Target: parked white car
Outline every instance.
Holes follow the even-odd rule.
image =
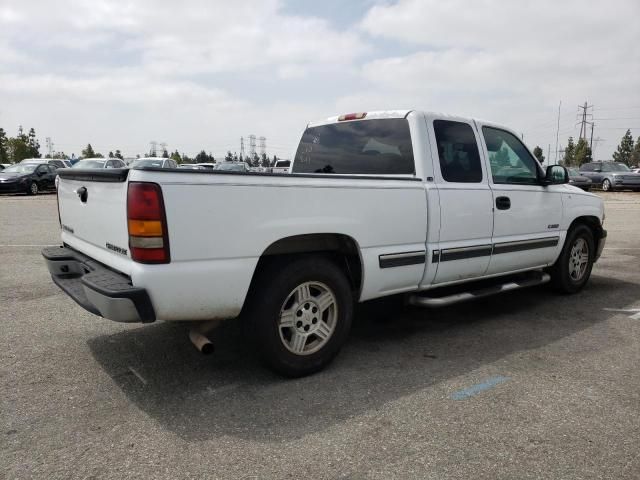
[[[81,160],[80,160],[73,165],[72,169],[119,169],[127,167],[124,161],[120,159],[116,158],[86,158]]]
[[[289,160],[277,160],[272,168],[272,173],[290,173],[291,165],[292,162]]]
[[[513,130],[490,122],[418,111],[387,111],[343,115],[307,125],[288,175],[270,176],[249,173],[131,170],[107,170],[91,173],[74,169],[61,169],[58,193],[63,245],[42,251],[54,282],[89,312],[120,322],[201,321],[189,334],[195,345],[206,353],[213,347],[203,333],[215,321],[239,316],[250,325],[245,331],[266,363],[281,374],[296,376],[316,372],[333,359],[345,341],[351,325],[354,303],[394,294],[405,294],[413,305],[435,307],[550,281],[560,292],[573,293],[583,288],[605,244],[604,209],[601,198],[569,185],[566,168],[555,164],[544,170]],[[493,281],[490,287],[469,282],[482,279]]]

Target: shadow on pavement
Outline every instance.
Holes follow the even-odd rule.
[[[587,289],[575,296],[560,296],[543,287],[515,292],[441,310],[425,310],[410,308],[393,308],[397,301],[378,301],[360,307],[350,339],[335,362],[321,373],[303,379],[289,380],[278,377],[261,367],[244,348],[239,322],[229,321],[211,334],[217,349],[213,356],[203,357],[189,344],[185,325],[160,323],[93,339],[88,342],[94,357],[133,403],[166,429],[189,441],[201,441],[228,435],[260,441],[285,441],[328,429],[349,418],[383,407],[386,403],[444,381],[471,372],[479,367],[515,353],[541,347],[587,328],[614,315],[601,310],[603,306],[628,304],[637,301],[637,285],[594,275]]]

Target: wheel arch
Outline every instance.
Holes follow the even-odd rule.
[[[254,282],[266,265],[275,262],[284,261],[288,258],[311,254],[323,255],[332,258],[344,271],[351,285],[356,298],[359,298],[364,278],[363,262],[360,247],[356,240],[349,235],[337,233],[314,233],[289,236],[278,240],[269,245],[261,254],[253,275],[250,290]]]
[[[598,245],[601,240],[602,236],[603,228],[599,218],[594,215],[583,215],[575,218],[570,225],[567,232],[571,231],[574,228],[579,225],[584,225],[588,227],[592,232],[595,245],[596,251],[598,250]]]

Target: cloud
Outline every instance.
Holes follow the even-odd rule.
[[[563,130],[570,134],[576,105],[586,100],[600,107],[640,104],[640,50],[636,48],[640,33],[636,20],[640,14],[640,4],[635,0],[615,0],[611,2],[590,4],[575,0],[560,2],[541,0],[537,2],[485,0],[475,2],[452,0],[445,2],[433,0],[402,0],[394,4],[378,5],[371,8],[360,24],[361,31],[381,41],[393,41],[412,46],[418,52],[406,55],[375,59],[362,66],[362,74],[368,86],[366,91],[340,99],[343,104],[357,102],[359,98],[374,102],[379,98],[385,103],[393,99],[418,107],[491,118],[523,130],[530,141],[547,144],[555,138],[553,112],[562,98],[572,111],[563,124]],[[617,133],[609,130],[610,148],[617,142]],[[533,129],[543,119],[550,120],[544,129]]]

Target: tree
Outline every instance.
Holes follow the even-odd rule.
[[[537,146],[533,149],[533,153],[535,157],[541,165],[544,162],[545,158],[543,154],[543,150],[538,146]]]
[[[120,150],[117,149],[114,156],[119,159],[123,159],[123,155],[122,155]]]
[[[568,140],[568,144],[564,151],[564,155],[562,161],[563,165],[567,166],[567,167],[575,165],[575,146],[572,135]]]
[[[165,149],[163,149],[162,156],[162,158],[169,158],[169,155],[167,150]]]
[[[178,151],[176,150],[170,155],[170,159],[174,160],[175,162],[179,164],[182,163],[183,160]]]
[[[29,158],[40,158],[41,156],[39,151],[40,145],[36,137],[36,134],[34,128],[30,128],[27,138],[27,144],[29,151]]]
[[[269,161],[267,156],[266,153],[263,153],[261,157],[261,160],[259,166],[266,167],[270,166],[269,165]]]
[[[225,161],[233,161],[233,156],[231,152],[229,151],[228,151],[225,157]]]
[[[19,134],[17,137],[13,137],[8,139],[7,144],[7,155],[10,163],[17,163],[27,158],[31,158],[29,152],[29,148],[24,135]]]
[[[590,147],[588,143],[585,138],[580,138],[577,143],[575,149],[574,163],[577,167],[585,163],[593,162],[592,156],[592,152]]]
[[[96,154],[92,147],[90,143],[88,143],[86,148],[82,150],[82,157],[85,158],[95,158]]]
[[[7,146],[8,140],[6,136],[6,134],[3,128],[0,128],[0,163],[9,163],[9,159],[7,150]]]
[[[640,136],[638,136],[631,156],[630,163],[632,165],[636,166],[640,166]]]
[[[109,151],[108,157],[111,158],[115,158],[114,155],[115,154],[111,151]]]
[[[195,163],[209,163],[209,154],[208,156],[205,150],[201,150],[196,156],[195,159]]]
[[[624,163],[628,166],[630,166],[631,157],[634,147],[633,142],[633,138],[629,129],[628,129],[625,134],[622,138],[620,143],[617,148],[617,151],[613,153],[613,158],[616,162],[620,162]]]

